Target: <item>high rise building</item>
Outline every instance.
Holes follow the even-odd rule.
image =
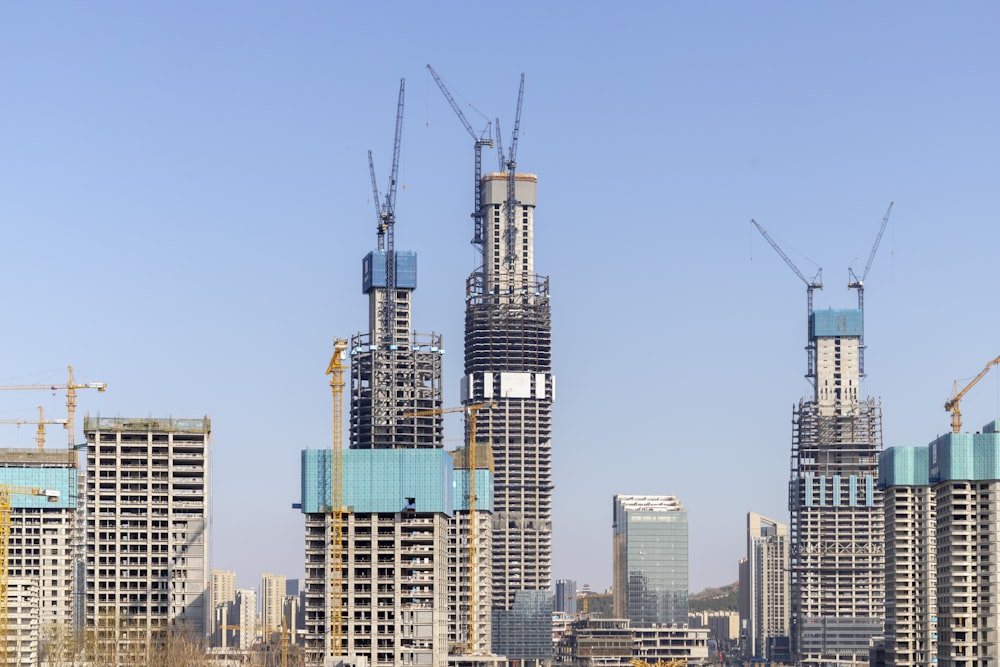
[[[253,589],[237,589],[236,594],[236,600],[234,605],[236,609],[235,617],[239,628],[238,645],[242,651],[251,648],[256,639],[257,633],[257,594]]]
[[[55,491],[51,496],[39,496],[17,493],[10,495],[11,513],[7,570],[8,576],[35,583],[30,591],[25,587],[18,603],[22,606],[33,599],[37,606],[33,613],[43,635],[70,635],[74,627],[74,583],[75,577],[73,539],[74,516],[78,509],[76,456],[65,451],[30,449],[0,449],[0,484],[27,489],[45,489]]]
[[[789,538],[787,525],[750,511],[747,516],[747,557],[740,562],[740,613],[742,630],[744,634],[747,659],[776,660],[772,648],[777,639],[786,648],[789,634]],[[780,662],[788,659],[783,654]]]
[[[450,653],[487,655],[491,645],[490,605],[491,525],[493,478],[488,446],[478,446],[474,473],[476,518],[475,541],[470,523],[470,453],[467,446],[451,453],[443,450],[442,383],[442,336],[412,332],[412,298],[417,282],[417,256],[414,252],[398,251],[381,234],[392,234],[391,226],[380,230],[379,249],[367,254],[362,261],[362,290],[369,302],[368,329],[350,338],[350,448],[336,458],[330,450],[304,450],[302,457],[302,508],[306,525],[305,605],[306,663],[315,666],[330,661],[386,667],[402,664],[445,667]],[[332,513],[335,464],[340,461],[343,517]],[[473,569],[470,549],[477,552]],[[340,573],[332,564],[340,561]]]
[[[560,579],[555,582],[553,607],[554,611],[575,614],[577,609],[577,589],[576,580]]]
[[[863,311],[858,309],[809,312],[808,374],[815,390],[810,398],[801,400],[793,413],[793,439],[789,488],[790,542],[791,634],[796,663],[806,667],[833,663],[867,665],[870,639],[882,633],[884,594],[883,498],[876,486],[878,456],[882,449],[881,408],[879,401],[859,398],[859,387],[863,372]]]
[[[277,575],[266,573],[262,575],[260,596],[261,602],[261,624],[265,633],[279,633],[282,629],[282,622],[284,601],[286,585],[286,577],[282,575]]]
[[[206,632],[210,637],[210,645],[215,646],[222,646],[222,633],[217,632],[219,625],[229,625],[227,612],[220,613],[219,609],[222,607],[228,610],[228,605],[235,602],[236,590],[236,573],[232,571],[226,571],[214,569],[210,573],[210,583],[208,613],[209,625]]]
[[[926,448],[892,447],[881,456],[879,484],[884,487],[887,500],[886,524],[887,542],[886,586],[887,590],[886,657],[894,665],[917,665],[936,664],[943,667],[995,665],[1000,654],[997,620],[997,602],[1000,590],[996,575],[1000,565],[1000,423],[993,420],[976,433],[948,433],[937,438]]]
[[[899,667],[914,667],[933,664],[937,653],[937,614],[936,497],[930,482],[930,452],[928,447],[890,447],[881,454],[879,465],[879,487],[883,491],[885,506],[885,650],[887,663]]]
[[[209,549],[208,531],[210,438],[210,419],[86,417],[83,425],[87,441],[87,527],[86,626],[97,633],[97,650],[127,650],[131,656],[152,650],[167,632],[180,631],[203,637],[206,627]]]
[[[688,621],[688,526],[686,509],[674,496],[628,495],[615,495],[613,501],[613,611],[615,618],[629,618],[632,627],[650,627],[660,625],[685,625]]]
[[[503,615],[522,609],[535,618],[534,591],[551,595],[552,479],[551,414],[555,385],[551,367],[551,321],[548,277],[535,275],[533,239],[537,175],[519,174],[510,182],[507,174],[486,174],[481,185],[481,212],[483,221],[482,264],[467,280],[466,298],[463,402],[487,405],[478,413],[476,441],[490,446],[496,475],[494,499],[492,597],[495,626]],[[552,656],[523,655],[521,644],[502,644],[503,634],[496,634],[492,651],[514,659],[546,659]],[[519,592],[526,592],[521,602],[514,608]],[[551,632],[550,624],[539,633]]]

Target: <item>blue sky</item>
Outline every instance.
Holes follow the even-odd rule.
[[[535,267],[551,277],[557,402],[554,414],[554,575],[603,589],[611,583],[611,496],[617,492],[677,495],[689,510],[692,590],[736,580],[748,510],[785,520],[792,406],[805,394],[805,288],[749,223],[760,221],[808,276],[822,265],[827,289],[817,294],[816,307],[852,307],[857,297],[846,289],[848,265],[862,271],[888,202],[896,203],[866,288],[867,394],[883,399],[885,445],[923,445],[950,427],[943,405],[955,379],[971,378],[999,353],[995,302],[1000,99],[996,85],[998,8],[993,3],[874,3],[538,3],[532,6],[437,3],[217,2],[8,3],[0,9],[0,215],[5,233],[0,268],[8,318],[0,334],[3,384],[63,381],[69,363],[83,380],[108,382],[107,394],[81,393],[81,415],[213,417],[215,567],[237,571],[239,586],[258,586],[261,572],[302,575],[303,520],[290,506],[298,494],[300,449],[330,446],[331,412],[326,369],[334,339],[366,327],[367,309],[360,285],[360,259],[377,242],[366,151],[372,148],[381,184],[389,171],[398,79],[408,79],[398,199],[396,246],[420,253],[414,318],[417,329],[445,335],[445,405],[458,404],[465,277],[476,265],[471,245],[472,143],[424,68],[433,63],[477,127],[498,116],[509,144],[519,75],[527,74],[518,167],[539,175]],[[1000,415],[1000,372],[993,372],[962,403],[966,427],[973,429]],[[40,401],[53,416],[63,416],[64,397],[4,392],[0,418],[32,417]],[[32,428],[3,427],[0,444],[32,446]],[[450,448],[461,438],[460,421],[447,421]],[[50,447],[64,436],[51,428]]]

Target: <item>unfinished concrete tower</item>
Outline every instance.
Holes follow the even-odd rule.
[[[366,254],[362,264],[363,291],[369,298],[369,330],[354,335],[351,340],[351,382],[350,437],[351,447],[364,449],[439,448],[443,435],[443,417],[438,414],[401,419],[407,413],[440,408],[442,395],[442,338],[439,333],[419,334],[411,330],[411,299],[416,286],[417,268],[416,252],[395,251],[395,289],[387,289],[386,250],[377,250]],[[390,325],[385,314],[391,298],[393,314]]]
[[[477,415],[477,442],[490,445],[495,470],[493,556],[494,651],[516,659],[545,658],[534,654],[533,641],[525,632],[517,633],[524,646],[497,646],[498,626],[518,622],[505,616],[514,611],[517,596],[525,597],[517,608],[534,608],[543,602],[526,600],[551,590],[551,408],[554,397],[554,380],[551,370],[551,326],[548,277],[534,275],[533,248],[533,214],[535,210],[537,175],[517,173],[512,186],[507,174],[493,173],[483,178],[481,194],[483,222],[483,266],[469,277],[466,290],[465,363],[462,392],[464,402],[488,404]]]
[[[859,399],[859,383],[862,373],[863,310],[858,309],[809,312],[809,348],[814,395],[801,400],[793,412],[793,439],[789,488],[791,617],[793,653],[798,665],[868,664],[869,638],[881,634],[884,611],[884,536],[882,492],[877,488],[878,456],[882,449],[881,406],[875,399]]]
[[[94,639],[92,647],[122,664],[128,659],[146,663],[171,631],[186,631],[198,636],[205,635],[209,574],[211,419],[86,417],[84,423],[87,446],[86,488],[87,492],[86,628]]]

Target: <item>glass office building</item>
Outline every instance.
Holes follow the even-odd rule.
[[[688,621],[688,529],[687,514],[682,504],[673,496],[615,495],[613,503],[614,574],[614,615],[619,618],[628,618],[634,627],[647,627],[655,625],[685,625]]]

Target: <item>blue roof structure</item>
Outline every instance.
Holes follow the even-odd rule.
[[[863,335],[863,312],[859,309],[847,309],[839,310],[830,309],[816,311],[812,313],[810,326],[812,337],[859,337]]]

